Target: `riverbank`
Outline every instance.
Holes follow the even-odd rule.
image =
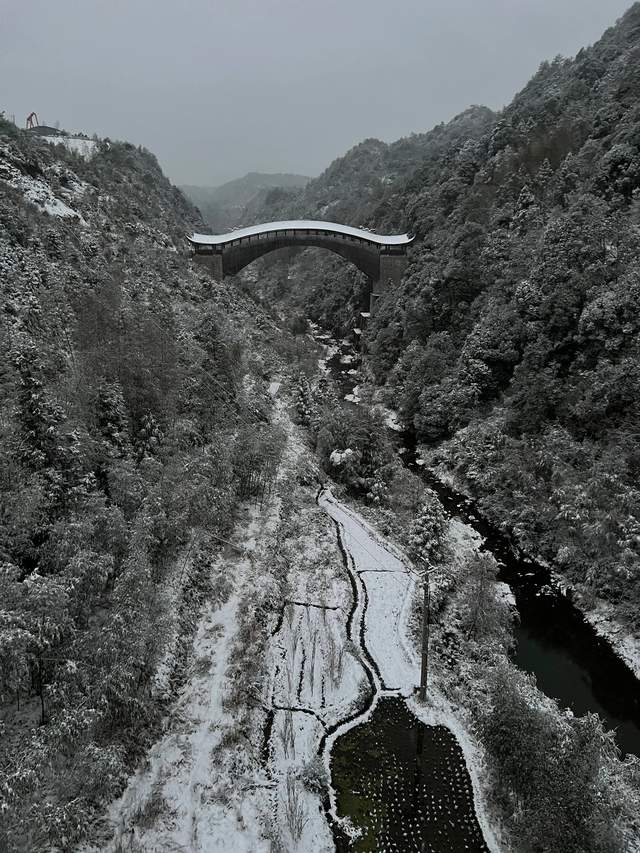
[[[630,626],[618,618],[614,607],[608,602],[595,598],[591,592],[570,581],[556,568],[551,566],[540,558],[531,556],[512,531],[507,531],[519,550],[522,556],[530,561],[532,565],[538,564],[549,571],[552,581],[554,594],[569,596],[572,603],[599,636],[608,642],[612,650],[629,668],[636,678],[640,681],[640,637],[634,634]],[[441,464],[433,466],[430,454],[424,451],[417,453],[417,457],[423,462],[425,471],[439,480],[442,484],[468,499],[477,507],[480,498],[472,494],[469,488],[447,468]],[[494,523],[491,519],[486,519],[490,525]]]
[[[551,565],[538,555],[533,555],[528,545],[511,527],[505,529],[500,519],[487,517],[487,522],[509,537],[525,559],[548,570],[551,577],[551,584],[554,594],[568,596],[572,604],[593,629],[597,635],[609,644],[614,654],[628,667],[635,677],[640,681],[640,636],[628,620],[621,619],[614,605],[600,598],[595,597],[592,591],[569,580],[557,566]],[[474,509],[481,515],[482,495],[474,494],[465,482],[452,471],[450,467],[440,460],[438,448],[420,447],[415,450],[416,463],[423,466],[423,470],[446,486],[464,497],[473,504]],[[359,374],[358,379],[360,389],[383,411],[390,429],[399,434],[404,432],[397,413],[383,403],[383,389],[373,384],[371,377]]]
[[[572,733],[590,725],[589,718],[576,719],[570,711],[564,711],[523,676],[509,657],[510,632],[507,628],[505,607],[513,609],[513,597],[504,595],[504,584],[497,583],[494,589],[498,618],[490,620],[487,628],[475,635],[470,631],[469,608],[478,588],[470,571],[478,559],[492,559],[483,549],[483,542],[474,529],[459,521],[450,521],[450,555],[442,566],[442,573],[448,576],[448,583],[438,590],[438,572],[434,576],[430,638],[429,693],[434,708],[444,710],[444,718],[412,700],[410,709],[427,722],[436,723],[442,719],[454,733],[465,751],[466,764],[480,777],[480,790],[475,796],[487,809],[490,823],[509,851],[519,849],[519,842],[529,837],[529,826],[518,822],[512,804],[538,796],[530,791],[524,799],[517,793],[521,778],[529,778],[529,774],[545,772],[529,751],[540,749],[543,763],[552,763],[556,737],[575,737]],[[611,811],[611,832],[626,834],[627,843],[640,844],[640,828],[635,817],[638,799],[632,764],[619,762],[607,748],[601,756],[602,772],[585,781],[579,797],[588,800],[597,788]],[[397,521],[390,528],[388,512],[360,503],[357,509],[374,524],[378,517],[385,526],[386,536],[394,540],[403,539],[405,526]],[[411,643],[418,650],[420,635],[421,599],[417,597],[408,623]],[[521,765],[523,776],[506,774],[498,756],[502,754]],[[555,834],[576,831],[568,814],[555,828]],[[598,734],[589,747],[595,762],[604,742]],[[620,825],[613,817],[618,797],[627,806],[619,811]],[[536,731],[531,742],[525,733],[531,725]],[[567,795],[572,785],[581,783],[567,778]],[[566,783],[555,780],[559,787],[558,798]],[[518,718],[529,720],[519,728]],[[487,743],[494,751],[493,755],[486,753]],[[528,807],[535,813],[539,808],[531,803]],[[536,822],[545,823],[538,814]]]
[[[533,842],[537,831],[561,844],[564,832],[572,832],[582,839],[583,849],[599,849],[590,823],[583,824],[575,812],[565,812],[561,804],[575,797],[585,801],[585,808],[600,811],[611,835],[612,849],[619,849],[620,834],[637,838],[635,781],[628,765],[617,760],[614,752],[603,754],[603,745],[609,742],[596,717],[581,716],[594,710],[611,725],[624,724],[617,734],[625,744],[636,744],[633,711],[626,699],[638,695],[636,677],[596,635],[566,597],[553,595],[553,579],[548,566],[539,566],[526,558],[512,560],[513,548],[484,521],[471,500],[443,495],[449,516],[466,518],[475,531],[485,531],[481,557],[499,554],[495,567],[514,588],[519,611],[526,617],[517,628],[518,667],[507,655],[508,636],[499,639],[500,651],[492,641],[479,643],[468,617],[474,609],[472,583],[463,595],[453,594],[447,608],[445,621],[466,628],[433,634],[434,660],[444,663],[437,678],[447,699],[465,714],[474,732],[481,735],[492,752],[485,774],[491,800],[513,834],[511,850]],[[389,461],[380,440],[374,446],[387,474],[367,474],[366,486],[358,469],[337,472],[360,496],[359,511],[379,521],[385,535],[393,534],[393,506],[403,509],[401,540],[415,512],[415,495],[407,502],[398,499],[399,483],[409,486],[408,498],[415,490]],[[328,459],[328,469],[344,458],[348,447],[363,451],[357,435],[383,420],[366,412],[375,397],[362,382],[362,375],[343,370],[341,354],[335,354],[327,363],[349,408],[343,416],[329,415],[326,422],[343,443],[332,443],[335,452]],[[581,768],[555,779],[557,807],[553,813],[541,805],[547,783],[527,789],[527,778],[549,772],[554,760],[567,767],[575,760],[570,754],[585,727],[595,726],[588,752],[602,769],[579,783]],[[391,442],[426,486],[436,486],[421,465],[411,465],[412,449]],[[545,694],[517,667],[528,670],[532,662]],[[353,407],[351,384],[359,383],[361,403]],[[540,741],[527,741],[525,734],[533,726]],[[468,569],[486,572],[481,559]],[[521,727],[515,722],[521,714],[528,721]],[[576,716],[565,706],[577,703]],[[504,583],[497,591],[504,604]],[[523,662],[522,650],[534,656]],[[559,705],[550,697],[566,696]],[[346,434],[339,424],[349,424]],[[506,774],[505,761],[513,768]],[[622,692],[615,689],[629,682]],[[560,601],[567,606],[558,611]],[[618,809],[619,800],[627,806]],[[558,634],[550,637],[549,628]],[[360,418],[353,412],[363,410]]]
[[[437,448],[424,448],[418,454],[412,441],[403,436],[394,413],[381,402],[381,389],[374,387],[363,368],[356,374],[340,372],[337,380],[347,401],[351,403],[350,386],[357,381],[363,400],[381,410],[391,431],[390,438],[406,466],[418,474],[431,488],[435,488],[450,513],[459,516],[481,532],[487,541],[485,545],[498,559],[503,577],[514,588],[521,619],[515,658],[522,668],[535,674],[543,691],[580,715],[592,711],[599,713],[608,726],[616,730],[622,751],[638,755],[640,751],[640,705],[638,683],[640,676],[640,640],[630,624],[621,619],[613,605],[595,598],[591,592],[571,583],[558,569],[538,557],[529,556],[522,544],[498,519],[485,517],[481,498],[473,494],[442,461]],[[562,631],[553,625],[560,620],[571,625],[569,630]],[[335,358],[330,363],[334,374],[341,369]]]

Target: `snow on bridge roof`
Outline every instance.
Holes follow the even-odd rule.
[[[325,221],[301,220],[270,222],[244,228],[218,235],[194,234],[187,238],[194,244],[201,245],[221,245],[231,241],[275,231],[306,230],[333,232],[347,236],[351,236],[381,245],[408,245],[415,238],[407,234],[393,235],[380,235],[367,230]]]

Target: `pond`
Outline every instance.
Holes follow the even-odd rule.
[[[334,745],[331,759],[332,783],[336,791],[338,815],[348,817],[361,831],[360,837],[350,845],[342,835],[336,834],[336,850],[341,851],[396,851],[403,853],[488,853],[475,813],[472,787],[461,748],[450,730],[442,726],[426,726],[415,717],[400,698],[383,697],[379,701],[370,719],[341,736]]]

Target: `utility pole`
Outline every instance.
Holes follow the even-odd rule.
[[[430,614],[430,571],[427,566],[429,565],[424,560],[425,566],[423,577],[423,596],[422,633],[421,674],[419,696],[421,701],[425,701],[426,697],[428,674],[428,656],[429,636]]]

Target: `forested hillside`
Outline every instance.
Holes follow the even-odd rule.
[[[639,393],[640,389],[640,229],[640,3],[636,5],[592,47],[581,50],[575,58],[544,62],[530,82],[498,116],[477,107],[430,133],[389,146],[367,141],[335,163],[285,208],[280,200],[272,207],[275,214],[312,214],[381,230],[413,230],[418,237],[402,287],[383,300],[364,337],[373,376],[419,440],[430,445],[429,457],[478,498],[484,510],[529,549],[546,557],[580,590],[586,607],[605,600],[637,630],[640,593]],[[291,298],[309,316],[343,333],[354,322],[365,283],[330,260],[323,281],[314,276]],[[393,169],[385,158],[393,151],[407,164]]]
[[[274,190],[264,198],[262,206],[244,209],[242,223],[294,218],[320,219],[377,228],[374,212],[402,202],[405,182],[419,164],[433,163],[436,170],[441,157],[470,138],[480,137],[491,127],[495,115],[486,107],[471,107],[446,125],[439,125],[428,133],[412,135],[389,144],[376,139],[365,140],[329,166],[320,177],[309,182],[303,190]],[[303,256],[295,271],[296,286],[293,291],[286,283],[286,266],[292,255],[287,253],[281,266],[271,256],[261,264],[260,289],[269,299],[284,297],[287,303],[329,328],[343,333],[351,328],[360,311],[369,307],[368,287],[365,277],[336,257],[322,253]],[[404,230],[406,222],[397,226]]]
[[[279,432],[269,423],[270,399],[266,390],[281,341],[271,321],[230,286],[217,283],[187,260],[184,233],[202,225],[196,210],[169,184],[150,152],[104,139],[89,158],[47,143],[0,119],[0,748],[0,850],[69,849],[104,802],[115,795],[155,730],[163,709],[180,682],[199,603],[206,590],[207,571],[233,521],[238,498],[266,489],[281,444]]]

